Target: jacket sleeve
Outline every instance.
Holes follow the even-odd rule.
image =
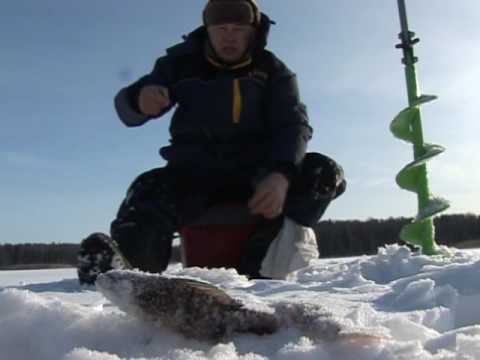
[[[160,117],[171,109],[175,105],[173,100],[171,97],[171,105],[163,111],[157,116],[153,117],[143,114],[138,107],[138,99],[140,91],[145,85],[158,85],[170,88],[174,81],[174,75],[172,61],[166,55],[157,60],[151,73],[144,76],[132,84],[120,90],[116,95],[114,99],[114,105],[117,113],[121,121],[128,127],[140,126],[152,119]]]
[[[309,123],[306,107],[300,100],[299,92],[296,77],[287,67],[278,60],[280,68],[273,76],[270,84],[268,98],[266,106],[267,110],[267,125],[270,136],[270,140],[269,167],[271,171],[278,171],[284,174],[289,178],[298,173],[300,165],[305,155],[308,141],[311,139],[313,130]]]

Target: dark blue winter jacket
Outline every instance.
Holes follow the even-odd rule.
[[[251,60],[234,66],[224,66],[208,57],[205,50],[208,39],[205,27],[201,27],[187,36],[184,42],[168,49],[167,54],[157,60],[152,72],[119,92],[115,99],[115,106],[121,120],[128,126],[139,126],[153,118],[141,114],[138,108],[138,97],[142,86],[153,84],[165,86],[169,91],[175,111],[170,124],[171,144],[160,149],[160,153],[170,166],[190,169],[194,171],[241,171],[246,168],[251,169],[265,168],[270,171],[280,171],[289,176],[294,175],[305,155],[307,143],[312,134],[304,104],[300,101],[296,77],[275,55],[265,49],[270,23],[268,16],[262,15],[262,24],[258,32],[256,45],[252,52]],[[171,109],[166,109],[161,115]]]

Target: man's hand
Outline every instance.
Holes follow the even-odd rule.
[[[162,111],[170,105],[170,99],[168,89],[164,87],[155,85],[148,85],[143,87],[140,91],[139,97],[139,101],[138,105],[140,110],[143,114],[151,116],[155,116],[159,115]]]
[[[252,198],[249,200],[248,205],[253,214],[260,214],[269,220],[277,217],[282,213],[289,185],[288,179],[281,173],[276,172],[269,175],[257,185],[255,192]]]

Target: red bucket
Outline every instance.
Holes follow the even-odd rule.
[[[252,216],[244,206],[232,205],[225,205],[212,208],[194,224],[186,226],[180,230],[182,253],[182,262],[185,267],[228,268],[238,268],[241,260],[243,247],[256,229],[255,217]]]

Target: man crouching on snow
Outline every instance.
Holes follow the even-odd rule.
[[[167,162],[166,167],[154,169],[141,175],[132,183],[111,227],[111,235],[131,265],[144,271],[161,272],[167,267],[171,253],[173,234],[196,218],[210,206],[218,202],[233,201],[247,203],[251,213],[262,219],[260,229],[263,236],[254,236],[242,255],[242,265],[236,270],[251,277],[271,277],[272,271],[259,272],[271,243],[285,223],[284,219],[297,226],[311,227],[318,222],[331,200],[343,193],[345,186],[342,168],[328,157],[315,153],[306,153],[306,146],[312,135],[305,106],[300,101],[295,75],[272,53],[265,49],[271,20],[259,10],[255,0],[209,0],[203,12],[204,25],[188,35],[184,42],[167,49],[167,54],[157,60],[152,72],[119,92],[115,99],[116,110],[123,123],[128,126],[139,126],[158,118],[176,106],[170,125],[171,145],[161,148],[160,154]],[[79,270],[80,281],[93,282],[96,275],[88,269],[96,264],[87,261]],[[89,253],[85,246],[81,246],[84,254]]]

